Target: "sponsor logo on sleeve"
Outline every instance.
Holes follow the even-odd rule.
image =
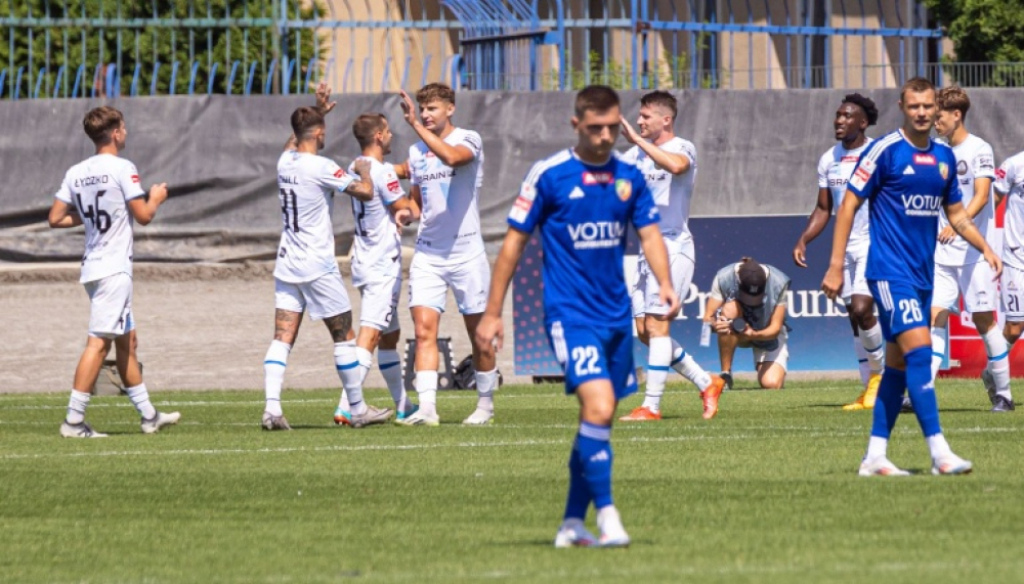
[[[135,174],[134,174],[132,175],[131,176],[131,182],[135,184],[136,184],[140,183],[140,179],[139,175]]]
[[[984,170],[990,170],[994,168],[994,161],[992,157],[987,155],[979,156],[976,161],[977,167]]]
[[[396,177],[392,176],[387,184],[387,188],[390,193],[396,194],[400,192],[400,184]]]
[[[515,205],[512,208],[509,214],[509,220],[519,223],[525,223],[528,213],[528,209],[521,208],[518,198]]]
[[[913,158],[913,163],[917,165],[926,165],[935,166],[937,163],[936,159],[934,155],[928,154],[915,154]],[[948,173],[948,166],[947,171]]]
[[[1000,167],[1000,168],[996,169],[995,174],[997,178],[1001,180],[1006,178],[1006,172],[1004,168]]]
[[[863,189],[870,178],[870,173],[863,168],[862,164],[855,172],[849,181],[849,185],[859,190]]]
[[[332,173],[335,178],[342,178],[346,174],[344,170],[339,167],[336,171]]]

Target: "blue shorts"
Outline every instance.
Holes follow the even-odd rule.
[[[616,328],[584,325],[564,324],[559,320],[549,324],[548,330],[549,340],[557,358],[565,372],[567,394],[572,394],[580,384],[595,380],[602,379],[611,381],[616,399],[621,400],[637,391],[633,357],[633,338],[631,325]]]
[[[868,285],[879,311],[879,319],[884,339],[888,342],[896,342],[896,338],[905,331],[922,327],[930,327],[930,313],[932,290],[921,290],[903,281],[869,280]]]

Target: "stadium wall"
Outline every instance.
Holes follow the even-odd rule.
[[[146,261],[235,261],[272,258],[281,227],[275,177],[276,161],[289,134],[288,117],[296,106],[310,103],[310,96],[229,97],[225,96],[180,96],[109,100],[126,114],[129,132],[126,156],[137,164],[145,186],[167,181],[172,196],[153,225],[137,230],[136,260]],[[676,132],[696,143],[699,167],[693,210],[695,218],[808,214],[816,194],[816,163],[822,152],[833,144],[832,119],[844,90],[706,91],[675,91],[682,104]],[[80,126],[85,111],[102,102],[86,100],[0,101],[0,176],[7,177],[0,188],[0,261],[69,261],[79,259],[83,245],[81,230],[54,231],[45,226],[47,210],[67,168],[92,154],[92,147]],[[486,180],[480,203],[484,235],[493,248],[504,232],[504,218],[531,163],[574,142],[569,123],[573,94],[475,92],[458,94],[456,122],[480,132],[484,140]],[[1024,90],[973,88],[969,128],[993,144],[998,162],[1024,148],[1024,125],[1017,120],[1024,109]],[[329,115],[326,155],[346,164],[359,153],[350,131],[351,121],[362,111],[382,111],[391,119],[395,133],[393,160],[401,160],[415,136],[401,119],[397,95],[342,95],[337,109]],[[880,106],[881,120],[870,132],[874,137],[898,127],[897,90],[866,91]],[[339,254],[348,251],[353,220],[342,197],[336,214]],[[628,119],[636,119],[640,92],[622,93]],[[766,243],[752,239],[748,244],[754,250]],[[405,234],[410,244],[415,232]]]

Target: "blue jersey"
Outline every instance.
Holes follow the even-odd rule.
[[[908,141],[899,130],[876,141],[862,154],[848,184],[848,189],[859,197],[869,199],[870,245],[866,274],[867,279],[906,282],[919,290],[932,290],[934,275],[934,256],[937,239],[939,217],[944,205],[959,203],[962,198],[957,178],[957,163],[952,148],[931,139],[927,148],[919,149]]]
[[[535,164],[528,174],[508,218],[509,226],[529,234],[539,226],[544,257],[543,274],[546,321],[609,326],[628,326],[632,319],[630,296],[625,283],[623,268],[627,223],[638,229],[659,222],[660,216],[643,175],[636,166],[620,159],[616,152],[605,165],[593,166],[584,163],[570,150],[565,150]]]

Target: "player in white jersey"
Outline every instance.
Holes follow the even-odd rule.
[[[283,415],[280,398],[287,359],[298,333],[304,311],[308,311],[311,319],[324,321],[334,341],[334,360],[339,376],[344,384],[346,370],[359,368],[355,342],[351,337],[351,306],[336,262],[332,215],[334,191],[340,191],[363,200],[370,200],[374,193],[369,174],[370,162],[363,160],[356,163],[357,181],[334,162],[318,155],[325,142],[325,125],[323,111],[330,109],[322,106],[318,108],[300,107],[291,116],[295,150],[286,150],[279,159],[277,172],[283,227],[275,269],[275,335],[264,360],[266,404],[261,426],[267,430],[289,430],[290,426]],[[366,405],[360,386],[349,389],[351,404],[351,427],[358,427],[387,421],[392,411]]]
[[[1002,197],[1008,197],[1005,210],[1002,257],[1004,264],[1004,269],[1000,281],[1002,308],[1005,319],[1003,336],[1007,343],[1007,353],[1024,332],[1024,151],[1007,159],[995,172],[996,179],[993,186],[1001,202]],[[998,391],[994,383],[986,383],[993,403],[993,411],[1011,411],[1015,409],[1012,396],[1007,385],[1005,393]],[[991,376],[983,374],[983,380]]]
[[[639,135],[626,120],[622,119],[622,134],[633,145],[622,158],[638,166],[644,175],[661,217],[659,226],[670,258],[671,278],[677,294],[682,301],[688,295],[695,268],[694,244],[688,225],[690,206],[697,170],[696,149],[692,143],[674,135],[674,123],[678,112],[676,99],[669,92],[655,91],[641,97]],[[648,369],[644,403],[619,420],[626,421],[661,420],[660,404],[669,370],[673,368],[697,386],[702,397],[705,419],[712,419],[717,413],[719,397],[726,382],[721,377],[709,374],[669,335],[671,320],[666,317],[669,307],[662,304],[659,297],[660,288],[642,251],[631,293],[634,319],[639,339],[649,347]]]
[[[994,411],[1005,411],[1012,406],[1007,342],[996,325],[997,292],[995,275],[981,253],[956,234],[945,215],[940,213],[938,244],[935,251],[935,278],[931,312],[933,317],[931,333],[933,346],[932,375],[936,376],[947,350],[947,327],[949,311],[959,308],[958,302],[961,297],[986,348],[988,364],[982,376],[990,394]],[[991,146],[979,137],[968,132],[964,122],[971,104],[967,93],[958,86],[950,86],[939,91],[937,97],[939,111],[935,126],[937,133],[944,138],[953,149],[957,162],[957,173],[965,207],[982,235],[987,239],[989,230],[994,228],[994,207],[991,188],[995,175],[994,155]]]
[[[865,135],[866,129],[877,122],[878,111],[874,101],[857,93],[845,96],[836,113],[833,124],[837,143],[823,154],[818,163],[818,194],[816,206],[809,218],[806,226],[793,250],[793,259],[797,266],[806,268],[806,246],[822,233],[834,212],[840,208],[847,189],[847,183],[861,155],[873,141]],[[868,215],[868,205],[864,204],[857,212],[845,254],[844,281],[841,297],[849,315],[854,337],[854,345],[860,366],[861,380],[865,389],[855,401],[842,407],[846,411],[869,410],[874,407],[884,363],[885,344],[881,328],[874,313],[874,304],[865,276],[870,238]]]
[[[147,194],[141,187],[136,165],[118,156],[126,145],[127,131],[121,111],[103,105],[88,112],[83,121],[85,132],[96,146],[96,154],[71,168],[65,175],[49,213],[49,223],[51,228],[69,228],[84,224],[86,241],[80,280],[89,296],[91,304],[88,338],[76,370],[66,417],[60,428],[60,435],[69,438],[101,438],[107,436],[94,430],[83,419],[104,360],[112,345],[116,346],[116,366],[128,396],[142,417],[141,428],[144,433],[155,433],[163,426],[177,423],[181,414],[156,412],[149,398],[136,355],[137,340],[131,305],[132,299],[133,219],[143,225],[149,224],[168,194],[165,183],[154,185]]]
[[[367,113],[358,117],[353,124],[353,133],[362,150],[361,160],[369,160],[374,195],[370,202],[352,198],[355,229],[351,269],[353,285],[360,291],[362,300],[359,332],[355,341],[359,367],[343,371],[343,385],[361,387],[371,365],[373,351],[378,349],[378,366],[396,406],[396,419],[403,419],[416,411],[417,407],[407,400],[398,348],[400,330],[397,309],[402,277],[402,253],[399,225],[418,219],[419,209],[403,191],[393,165],[384,161],[384,156],[391,153],[392,133],[384,114]],[[344,388],[334,419],[339,424],[351,423],[347,392]],[[355,173],[355,161],[348,172]]]
[[[412,186],[409,194],[422,211],[415,250],[410,270],[410,305],[416,335],[415,384],[419,399],[419,410],[396,424],[435,426],[439,424],[436,402],[438,359],[437,339],[440,316],[444,309],[448,287],[452,288],[472,344],[478,402],[475,411],[462,422],[468,425],[491,424],[494,414],[493,394],[498,384],[495,348],[477,344],[475,331],[485,309],[489,291],[490,271],[480,227],[478,198],[483,179],[484,156],[480,136],[475,132],[455,127],[450,120],[455,110],[455,93],[444,84],[429,84],[416,93],[419,115],[410,97],[402,91],[403,117],[422,140],[411,147],[407,164]]]

